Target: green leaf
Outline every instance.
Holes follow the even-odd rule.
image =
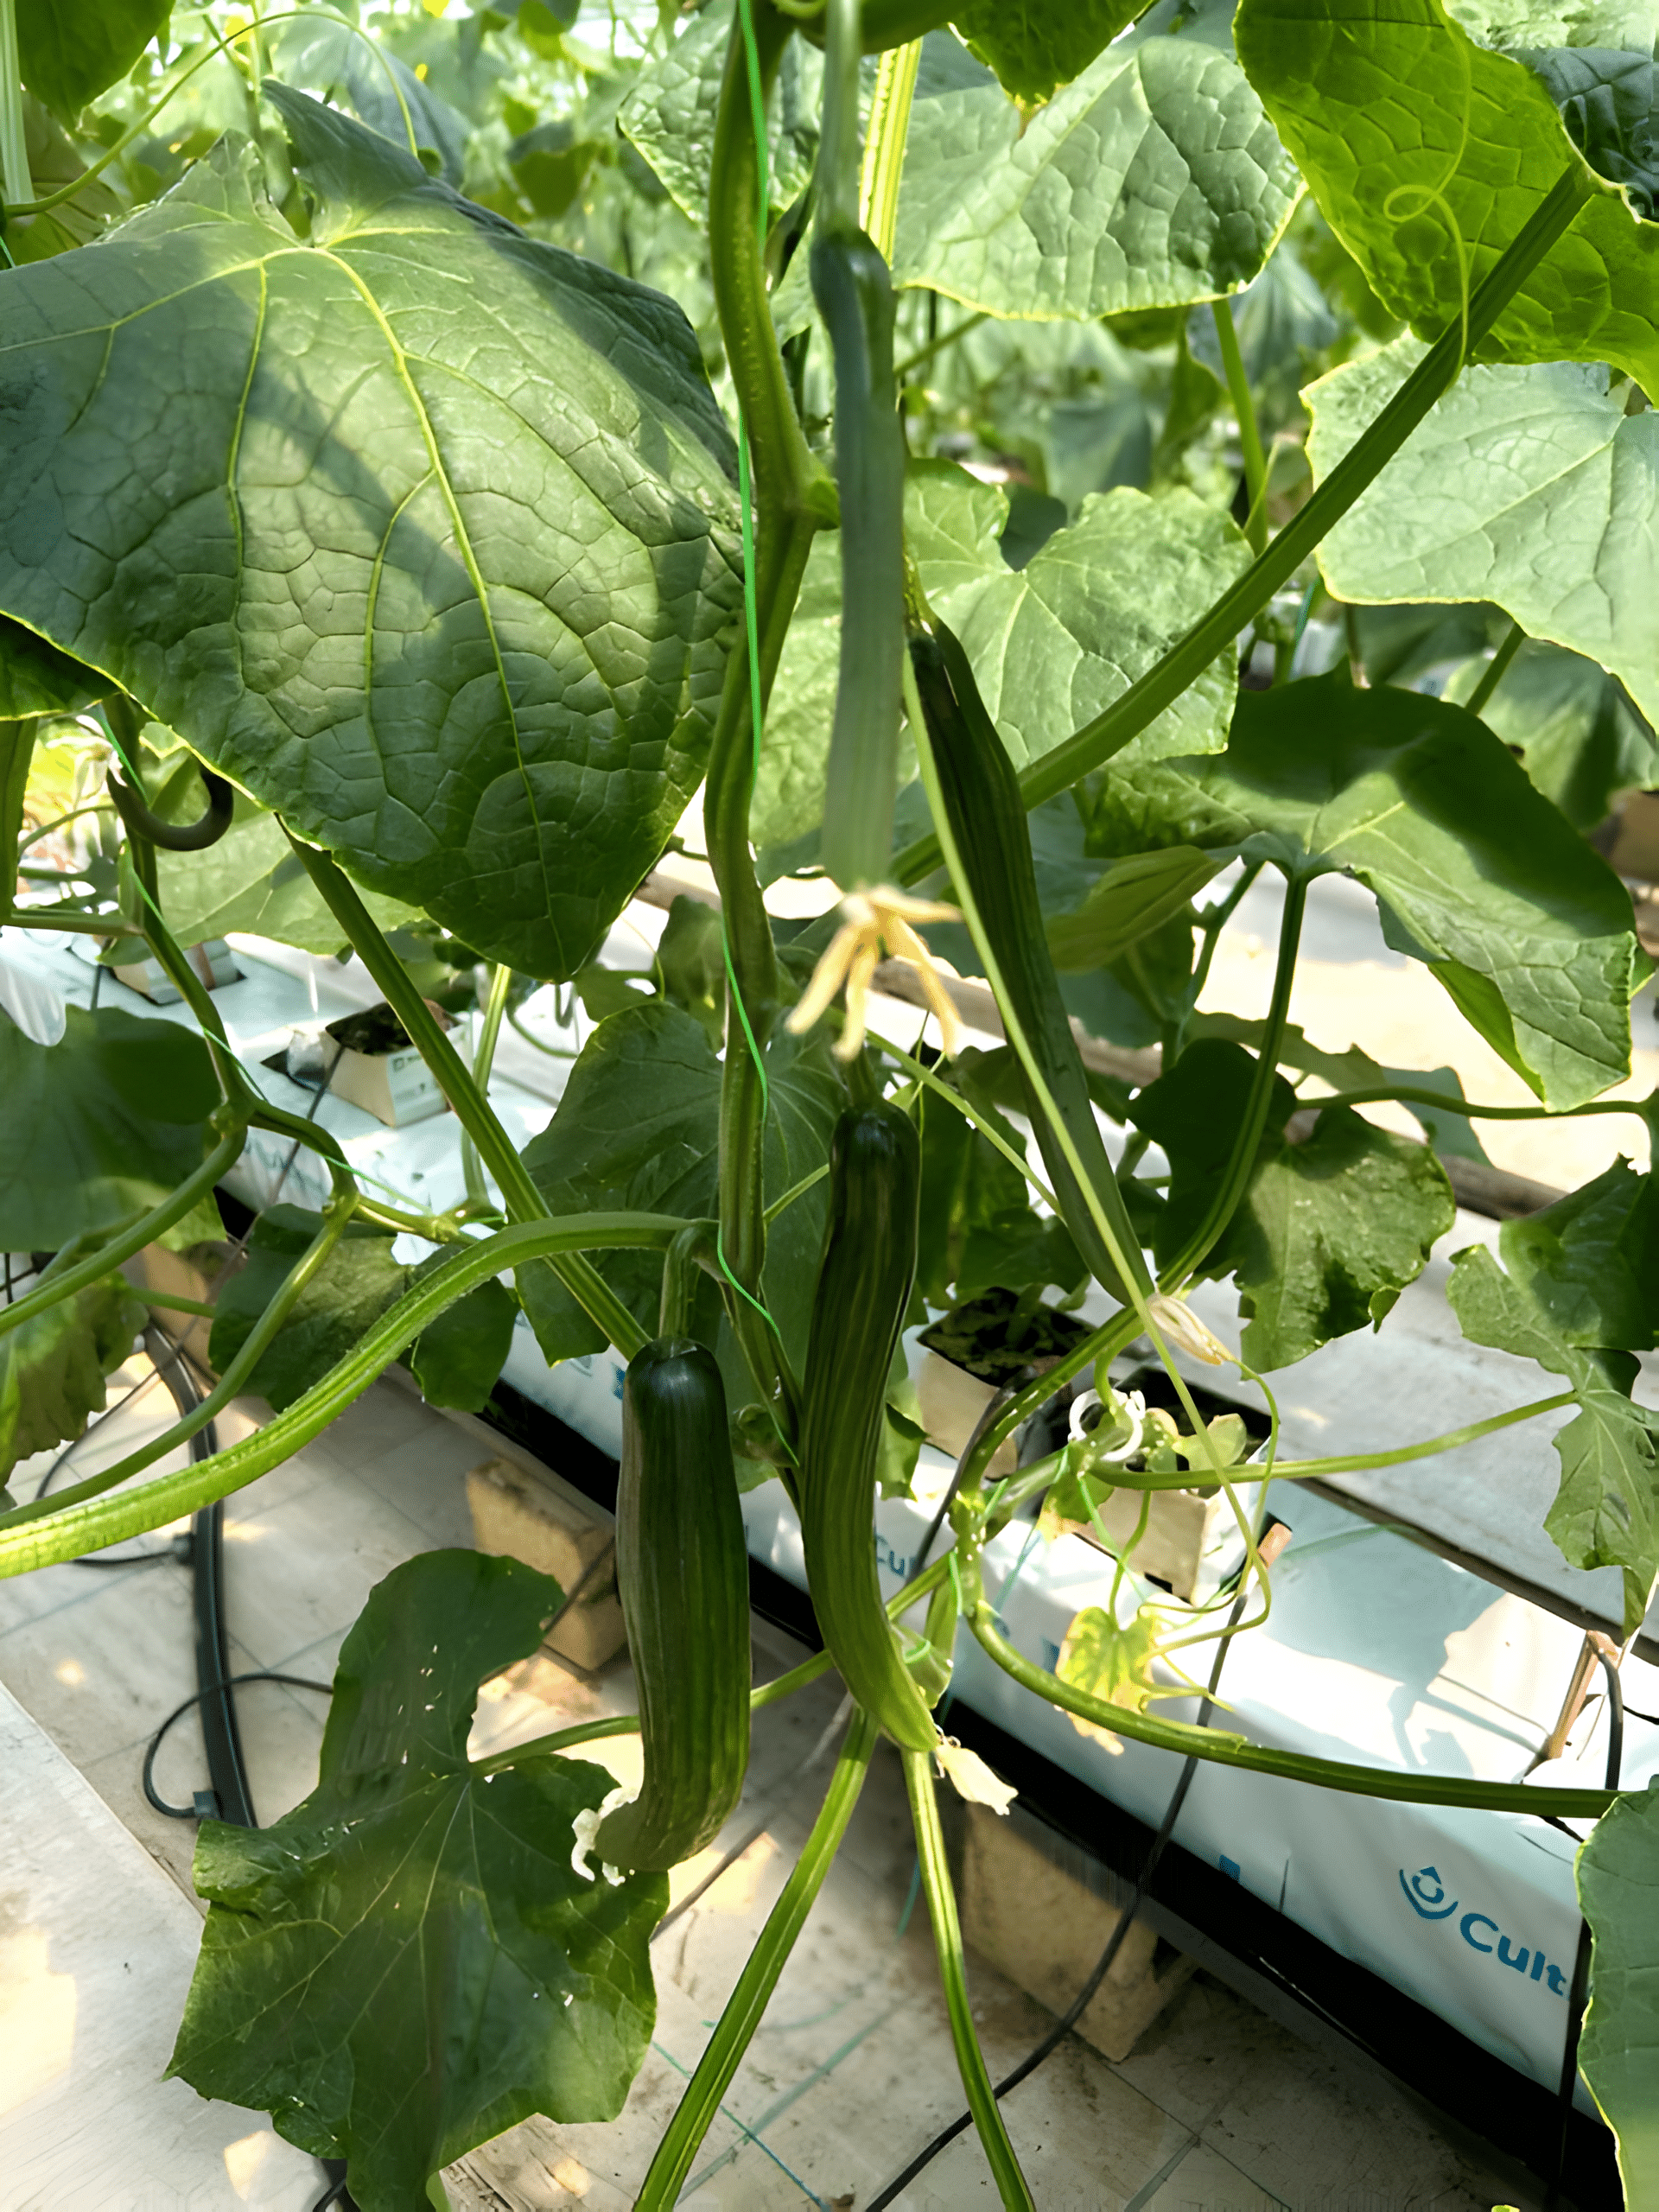
[[[601,1020],[582,1050],[551,1122],[524,1150],[524,1163],[555,1215],[623,1208],[704,1220],[716,1214],[721,1064],[700,1022],[671,1001],[656,997]],[[765,1150],[765,1198],[770,1205],[827,1160],[831,1131],[846,1095],[822,1030],[809,1039],[775,1036],[766,1055],[770,1111]],[[827,1185],[821,1183],[785,1210],[769,1231],[762,1292],[788,1347],[803,1354],[823,1239]],[[567,1294],[539,1268],[519,1270],[519,1289],[544,1352],[571,1344],[578,1352],[599,1348],[592,1334],[579,1341]],[[594,1254],[594,1263],[645,1326],[656,1329],[663,1262],[655,1253]]]
[[[1018,766],[1037,759],[1128,690],[1248,565],[1249,549],[1233,523],[1182,489],[1154,499],[1127,487],[1084,499],[1077,524],[1057,531],[1022,569],[1009,568],[999,544],[1008,519],[1007,495],[947,461],[912,463],[906,482],[906,539],[928,601],[957,634],[973,664],[982,697]],[[751,832],[760,847],[783,848],[819,823],[840,640],[839,546],[827,533],[815,542],[768,710]],[[1224,747],[1236,690],[1235,656],[1225,653],[1117,757],[1123,764]],[[908,737],[900,760],[901,781],[914,772]]]
[[[1064,1224],[1035,1211],[1025,1178],[962,1113],[929,1090],[921,1101],[922,1171],[917,1290],[934,1306],[974,1299],[995,1287],[1021,1294],[1052,1284],[1065,1293],[1077,1287],[1086,1270]],[[939,1072],[940,1080],[965,1096],[1018,1153],[1022,1141],[1001,1112],[980,1077],[995,1057],[969,1048]]]
[[[1427,1071],[1384,1066],[1357,1046],[1330,1053],[1312,1044],[1297,1025],[1286,1023],[1281,1035],[1277,1062],[1301,1075],[1317,1075],[1339,1092],[1398,1084],[1440,1093],[1447,1103],[1444,1109],[1404,1101],[1405,1109],[1421,1124],[1434,1151],[1490,1163],[1467,1116],[1454,1110],[1465,1098],[1460,1076],[1449,1066]],[[1212,1035],[1258,1050],[1266,1024],[1217,1012],[1193,1014],[1188,1027],[1191,1037]],[[1317,1096],[1304,1101],[1317,1105]]]
[[[1615,2137],[1624,2201],[1633,2212],[1659,2201],[1659,1782],[1650,1779],[1644,1793],[1623,1796],[1603,1815],[1576,1855],[1576,1882],[1580,1902],[1592,1934],[1592,1993],[1579,2046],[1578,2067]]]
[[[1149,854],[1130,855],[1112,863],[1077,911],[1050,919],[1047,933],[1050,953],[1058,969],[1075,971],[1109,964],[1146,936],[1186,909],[1196,894],[1227,864],[1219,855],[1178,846]]]
[[[1628,389],[1611,391],[1605,367],[1560,364],[1466,371],[1325,539],[1318,556],[1328,588],[1342,600],[1364,602],[1493,601],[1534,636],[1587,656],[1622,678],[1650,721],[1659,710],[1659,415],[1624,413]],[[1328,474],[1423,355],[1420,342],[1406,337],[1362,363],[1348,364],[1310,387],[1309,460],[1317,480]],[[1515,670],[1499,691],[1514,690]]]
[[[16,1326],[0,1340],[0,1482],[19,1461],[80,1436],[91,1414],[105,1408],[105,1378],[126,1359],[146,1319],[144,1307],[118,1276],[91,1286]]]
[[[640,153],[682,212],[702,227],[707,226],[710,160],[718,97],[732,28],[732,0],[715,0],[686,20],[666,52],[641,69],[617,114],[618,126]],[[772,207],[787,209],[808,188],[817,149],[823,59],[804,40],[794,38],[786,45],[768,112],[769,176]]]
[[[263,196],[261,158],[228,140],[98,248],[3,275],[11,341],[0,364],[0,609],[111,672],[194,749],[378,891],[429,912],[481,953],[544,979],[573,974],[658,853],[699,779],[739,591],[731,444],[681,310],[597,264],[536,242],[454,195],[410,156],[346,117],[271,85],[314,212],[303,240]]]
[[[76,712],[105,696],[114,688],[106,677],[56,648],[22,625],[0,616],[0,721],[43,714]]]
[[[1369,887],[1381,901],[1391,943],[1424,960],[1464,1013],[1549,1107],[1576,1106],[1624,1076],[1630,1064],[1629,1002],[1637,955],[1626,890],[1535,788],[1498,737],[1461,709],[1391,687],[1357,691],[1335,676],[1241,696],[1226,755],[1113,773],[1097,806],[1094,841],[1104,850],[1137,851],[1180,844],[1236,849],[1255,836],[1258,853],[1293,872],[1344,869]]]
[[[407,1287],[411,1271],[391,1259],[392,1236],[366,1223],[353,1222],[301,1294],[288,1319],[249,1376],[246,1387],[281,1413],[346,1354]],[[212,1365],[221,1374],[237,1353],[295,1262],[305,1251],[321,1227],[321,1217],[296,1206],[280,1204],[260,1215],[249,1237],[246,1264],[220,1290],[208,1349]]]
[[[1624,685],[1590,658],[1530,638],[1523,641],[1503,679],[1481,711],[1483,719],[1521,756],[1531,782],[1584,834],[1605,821],[1620,791],[1649,789],[1659,780],[1659,753],[1651,730],[1633,708]],[[1444,696],[1463,704],[1473,691],[1486,665],[1484,658],[1465,664],[1448,679]]]
[[[953,26],[974,55],[991,69],[1009,95],[1028,107],[1046,101],[1058,86],[1071,82],[1139,13],[1139,0],[1029,0],[1017,10],[1006,5],[1006,0],[963,0]]]
[[[1653,1346],[1659,1306],[1651,1183],[1621,1160],[1590,1184],[1539,1214],[1504,1224],[1498,1235],[1501,1264],[1482,1246],[1456,1255],[1446,1294],[1465,1338],[1533,1359],[1568,1381],[1581,1408],[1554,1440],[1561,1466],[1561,1485],[1543,1525],[1570,1564],[1587,1569],[1616,1566],[1624,1569],[1626,1633],[1640,1624],[1659,1564],[1659,1473],[1655,1457],[1656,1416],[1630,1400],[1638,1366],[1633,1352]]]
[[[347,2158],[351,2193],[365,2212],[409,2212],[437,2169],[537,2111],[563,2124],[613,2119],[647,2050],[656,2011],[647,1942],[669,1899],[662,1875],[584,1878],[572,1866],[575,1816],[601,1803],[613,1777],[595,1764],[529,1753],[487,1777],[468,1766],[467,1738],[480,1683],[534,1651],[562,1594],[556,1583],[517,1560],[453,1550],[414,1558],[378,1584],[342,1646],[315,1792],[281,1820],[261,1831],[203,1823],[194,1876],[211,1910],[170,2068],[204,2095],[270,2112],[280,2133],[315,2155]]]
[[[988,75],[976,82],[940,72],[938,90],[918,84],[907,140],[893,260],[895,283],[925,286],[994,315],[1080,319],[1210,299],[1244,285],[1261,270],[1287,223],[1300,189],[1294,168],[1249,84],[1230,55],[1200,41],[1154,36],[1129,50],[1110,47],[1028,121]],[[1063,12],[1074,24],[1084,11],[1071,6]]]
[[[167,23],[172,0],[16,0],[16,16],[18,60],[23,85],[66,122],[133,68],[146,48]]]
[[[694,1016],[716,1049],[724,1042],[726,983],[722,925],[718,910],[702,900],[683,893],[673,899],[658,950],[658,962],[665,997]]]
[[[232,827],[216,844],[195,854],[157,851],[158,886],[163,912],[177,942],[185,948],[233,931],[254,934],[324,957],[340,951],[346,942],[340,925],[317,891],[273,815],[238,792]],[[359,886],[359,895],[383,932],[418,925],[423,917],[403,903]]]
[[[7,1142],[0,1151],[0,1250],[54,1250],[159,1203],[202,1164],[204,1118],[219,1102],[207,1050],[199,1036],[175,1022],[137,1017],[108,1007],[89,1012],[70,1006],[62,1039],[53,1046],[40,1046],[0,1014],[0,1097],[5,1101]]]
[[[1243,0],[1234,26],[1239,56],[1330,224],[1383,302],[1423,337],[1435,337],[1460,315],[1467,298],[1565,172],[1587,173],[1544,83],[1519,61],[1478,47],[1434,0]],[[1611,362],[1659,391],[1659,227],[1634,219],[1619,187],[1593,178],[1587,206],[1532,271],[1474,353],[1477,360]]]
[[[0,923],[10,918],[17,879],[15,863],[22,836],[29,777],[34,753],[36,726],[30,721],[0,721]]]
[[[1290,1142],[1284,1128],[1296,1102],[1287,1085],[1276,1077],[1268,1126],[1245,1198],[1202,1267],[1205,1276],[1234,1276],[1245,1327],[1241,1350],[1250,1364],[1264,1371],[1291,1365],[1333,1338],[1381,1322],[1403,1288],[1421,1273],[1435,1240],[1452,1226],[1456,1207],[1444,1172],[1429,1147],[1376,1128],[1349,1109],[1325,1109],[1304,1142]],[[1236,1046],[1212,1038],[1195,1040],[1170,1071],[1131,1102],[1131,1117],[1166,1153],[1172,1173],[1167,1203],[1154,1224],[1154,1245],[1160,1263],[1173,1256],[1200,1224],[1224,1170],[1251,1080],[1253,1063]]]
[[[1313,1134],[1300,1144],[1280,1140],[1269,1147],[1221,1251],[1231,1262],[1246,1326],[1240,1348],[1251,1365],[1264,1371],[1290,1365],[1332,1338],[1382,1321],[1403,1288],[1420,1274],[1435,1241],[1454,1225],[1455,1203],[1444,1171],[1429,1147],[1375,1128],[1349,1109],[1321,1111]]]
[[[518,1306],[510,1292],[498,1281],[484,1282],[446,1310],[416,1338],[408,1356],[410,1369],[428,1404],[477,1413],[486,1405],[511,1347]],[[453,1255],[452,1249],[438,1251],[410,1274],[409,1281]]]

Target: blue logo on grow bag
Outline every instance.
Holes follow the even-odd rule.
[[[1464,1911],[1456,1922],[1457,1932],[1470,1948],[1484,1955],[1495,1956],[1499,1962],[1560,1997],[1568,1994],[1568,1978],[1564,1969],[1548,1960],[1541,1947],[1514,1943],[1491,1916],[1476,1909]],[[1401,1869],[1398,1877],[1402,1892],[1416,1914],[1427,1922],[1447,1923],[1459,1911],[1460,1899],[1447,1899],[1445,1885],[1436,1868],[1430,1865],[1409,1877]]]

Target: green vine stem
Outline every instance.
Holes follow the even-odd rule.
[[[1229,393],[1239,430],[1248,507],[1246,535],[1252,550],[1258,557],[1268,550],[1268,527],[1266,506],[1267,467],[1254,402],[1241,353],[1230,302],[1224,296],[1210,302]]]
[[[425,1062],[500,1188],[509,1217],[519,1224],[548,1220],[546,1206],[510,1139],[460,1057],[347,879],[329,855],[289,833],[289,843]],[[576,1246],[556,1247],[549,1255],[561,1280],[624,1357],[631,1359],[648,1338],[646,1333]]]
[[[1035,2202],[1022,2173],[1007,2130],[973,2024],[957,1909],[938,1807],[930,1752],[901,1751],[916,1839],[922,1885],[927,1900],[954,2048],[964,2092],[1003,2206],[1015,2212],[1035,2212]]]
[[[1103,712],[1025,771],[1020,780],[1021,799],[1029,811],[1103,766],[1169,706],[1241,632],[1360,496],[1452,382],[1465,356],[1461,320],[1452,322],[1334,470],[1248,570],[1152,669]],[[1468,308],[1469,346],[1484,338],[1528,276],[1581,212],[1592,188],[1588,171],[1577,163],[1561,176],[1475,291]],[[943,858],[936,836],[915,842],[894,863],[897,880],[912,884],[932,872]]]
[[[498,1231],[452,1256],[397,1300],[329,1373],[255,1433],[200,1462],[132,1490],[60,1509],[30,1525],[17,1525],[27,1508],[0,1516],[0,1580],[51,1565],[155,1529],[232,1493],[284,1461],[337,1419],[430,1323],[467,1293],[505,1269],[585,1250],[626,1249],[663,1249],[683,1224],[678,1217],[639,1213],[597,1213],[563,1221],[543,1219]]]
[[[1482,713],[1498,685],[1527,634],[1518,621],[1512,621],[1510,630],[1498,647],[1468,700],[1464,702],[1466,711],[1478,715]]]
[[[1463,1102],[1445,1092],[1437,1092],[1419,1087],[1381,1085],[1301,1099],[1299,1103],[1316,1109],[1386,1103],[1421,1105],[1472,1119],[1506,1120],[1566,1120],[1598,1116],[1624,1114],[1645,1122],[1656,1093],[1644,1099],[1594,1099],[1567,1109],[1553,1109],[1543,1104],[1503,1106]]]
[[[659,2145],[635,2202],[635,2212],[671,2212],[698,2150],[753,2037],[831,1865],[863,1786],[878,1732],[874,1722],[856,1707],[817,1818],[733,1991]]]
[[[129,1221],[86,1259],[65,1270],[62,1274],[0,1309],[0,1336],[20,1326],[64,1300],[103,1280],[187,1215],[233,1168],[245,1145],[245,1127],[238,1122],[220,1140],[197,1170],[155,1207]]]
[[[314,1281],[345,1232],[356,1211],[355,1193],[342,1177],[322,1216],[322,1226],[290,1269],[211,1391],[171,1427],[121,1459],[62,1491],[29,1501],[0,1518],[0,1537],[9,1530],[54,1516],[113,1490],[188,1440],[236,1399],[308,1284]],[[214,1309],[209,1306],[195,1309],[210,1314]]]
[[[970,1615],[972,1631],[988,1654],[1011,1678],[1046,1702],[1122,1736],[1172,1751],[1344,1792],[1400,1802],[1527,1814],[1541,1818],[1597,1819],[1616,1801],[1618,1791],[1484,1783],[1473,1778],[1421,1776],[1323,1759],[1256,1745],[1236,1734],[1162,1719],[1109,1702],[1062,1681],[1028,1661],[998,1628],[993,1602],[985,1600]]]
[[[1179,1293],[1222,1236],[1247,1191],[1254,1173],[1278,1074],[1278,1054],[1287,1022],[1306,899],[1307,878],[1300,874],[1287,879],[1270,1007],[1262,1032],[1243,1113],[1235,1135],[1227,1166],[1199,1226],[1175,1260],[1160,1275],[1160,1288]]]
[[[510,963],[497,963],[492,973],[478,1041],[473,1055],[471,1077],[479,1093],[487,1101],[489,1082],[512,977]],[[463,1131],[461,1144],[463,1179],[468,1200],[480,1208],[489,1204],[480,1158],[472,1135]]]

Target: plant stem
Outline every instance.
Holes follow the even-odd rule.
[[[753,2037],[834,1858],[862,1788],[877,1735],[875,1723],[856,1707],[814,1827],[745,1966],[659,2145],[635,2202],[635,2212],[671,2212],[696,2153]]]
[[[1267,467],[1253,399],[1240,350],[1230,299],[1217,297],[1211,305],[1227,385],[1240,435],[1248,509],[1245,534],[1254,553],[1259,557],[1268,548],[1268,527],[1265,499]]]
[[[26,1506],[0,1516],[0,1579],[99,1549],[200,1509],[280,1465],[338,1418],[430,1323],[467,1292],[507,1268],[583,1249],[664,1249],[683,1224],[677,1217],[638,1213],[595,1213],[565,1221],[542,1220],[508,1228],[460,1250],[406,1292],[325,1376],[255,1433],[196,1464],[117,1496],[54,1509],[36,1528],[22,1525],[35,1519]]]
[[[901,384],[915,371],[988,319],[988,311],[978,311],[963,319],[946,332],[938,335],[906,356],[895,365],[895,378]]]
[[[1411,1085],[1379,1085],[1303,1099],[1300,1103],[1313,1109],[1386,1103],[1420,1104],[1466,1118],[1503,1120],[1564,1120],[1597,1116],[1625,1114],[1645,1121],[1649,1100],[1599,1099],[1586,1101],[1570,1109],[1553,1109],[1544,1104],[1503,1106],[1464,1102],[1444,1093]]]
[[[480,1095],[487,1101],[489,1080],[513,973],[509,963],[500,963],[493,970],[478,1042],[473,1053],[472,1078]],[[480,1157],[471,1136],[463,1130],[461,1146],[463,1179],[467,1197],[475,1205],[488,1204]]]
[[[1007,2131],[974,2027],[967,1986],[962,1935],[935,1793],[930,1752],[901,1751],[918,1850],[922,1884],[927,1899],[954,2048],[968,2103],[1002,2203],[1015,2212],[1035,2212],[1035,2202],[1021,2171]]]
[[[1478,715],[1482,713],[1527,635],[1519,622],[1516,621],[1497,649],[1468,700],[1464,702],[1466,711]]]
[[[16,0],[0,0],[0,188],[6,201],[15,204],[28,202],[33,188],[28,162],[22,110]]]
[[[1287,880],[1273,992],[1243,1117],[1236,1132],[1225,1173],[1200,1224],[1173,1262],[1160,1273],[1160,1289],[1178,1293],[1221,1237],[1249,1188],[1265,1128],[1277,1075],[1277,1058],[1287,1020],[1306,897],[1306,878],[1299,875]]]
[[[434,1015],[347,879],[328,855],[288,833],[289,843],[423,1058],[500,1189],[509,1217],[518,1224],[547,1221],[546,1206],[512,1142]],[[645,1332],[576,1247],[552,1257],[556,1271],[590,1318],[626,1358],[632,1358],[647,1339]]]
[[[1555,1788],[1487,1783],[1471,1777],[1429,1777],[1318,1758],[1250,1743],[1239,1735],[1159,1719],[1104,1700],[1060,1680],[1028,1661],[997,1628],[993,1603],[986,1599],[969,1618],[974,1633],[989,1656],[1012,1677],[1041,1699],[1117,1734],[1178,1753],[1338,1790],[1391,1801],[1522,1813],[1541,1818],[1596,1819],[1611,1806],[1618,1793],[1605,1789]]]
[[[1304,505],[1244,574],[1158,663],[1106,709],[1026,770],[1020,779],[1020,794],[1027,810],[1039,805],[1104,764],[1168,707],[1240,633],[1365,490],[1452,383],[1465,357],[1461,319],[1453,321],[1387,405]],[[1474,293],[1469,304],[1469,345],[1485,336],[1522,283],[1580,213],[1590,188],[1577,166],[1560,177]],[[914,842],[894,864],[898,881],[912,884],[932,872],[942,859],[938,840],[930,836]]]
[[[1328,1475],[1408,1464],[1454,1449],[1512,1426],[1578,1402],[1576,1392],[1570,1389],[1484,1419],[1420,1443],[1377,1452],[1296,1462],[1275,1462],[1274,1479],[1314,1479]],[[1125,1478],[1138,1484],[1140,1478]]]
[[[0,1336],[105,1278],[189,1212],[234,1166],[245,1147],[246,1129],[238,1122],[226,1135],[197,1170],[156,1206],[130,1222],[89,1256],[9,1306],[0,1306]]]

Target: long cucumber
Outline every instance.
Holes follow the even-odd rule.
[[[639,1351],[626,1370],[618,1500],[617,1556],[619,1588],[639,1694],[645,1764],[641,1794],[607,1818],[598,1832],[596,1856],[625,1871],[667,1870],[702,1848],[717,1833],[740,1797],[748,1756],[751,1671],[747,1556],[729,1439],[724,1387],[712,1353],[690,1338],[660,1337]]]
[[[912,635],[909,652],[934,770],[966,883],[958,894],[970,893],[1010,1001],[1071,1141],[1129,1265],[1144,1275],[1144,1264],[1093,1111],[1085,1072],[1048,950],[1024,809],[1014,766],[982,702],[962,645],[946,626],[936,620],[930,631]],[[1130,1294],[1061,1144],[1043,1114],[1033,1109],[1031,1118],[1059,1211],[1092,1274],[1109,1294],[1126,1304]]]
[[[801,1510],[805,1562],[811,1599],[824,1641],[852,1695],[895,1742],[911,1751],[931,1751],[939,1737],[925,1700],[908,1671],[881,1599],[874,1548],[874,1491],[887,1378],[915,1276],[920,1176],[919,1142],[912,1122],[895,1107],[884,1103],[842,1114],[832,1141],[829,1224],[811,1320],[804,1381],[801,1445]]]

